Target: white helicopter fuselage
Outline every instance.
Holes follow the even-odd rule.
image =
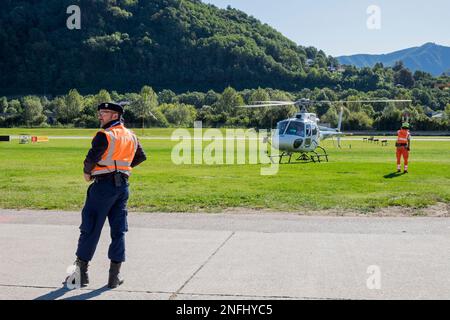
[[[272,145],[276,148],[283,152],[309,152],[315,150],[319,144],[320,138],[320,131],[317,124],[315,114],[305,113],[298,113],[295,118],[291,118],[278,122],[276,129],[272,136]]]
[[[284,120],[277,123],[277,128],[272,135],[271,144],[281,152],[292,153],[297,152],[304,153],[314,151],[320,144],[320,140],[333,136],[338,136],[342,134],[336,129],[331,129],[323,131],[321,129],[317,123],[318,121],[316,115],[313,113],[297,113],[295,117]]]

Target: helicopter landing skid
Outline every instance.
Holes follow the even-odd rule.
[[[299,162],[303,163],[312,162],[314,163],[323,161],[328,162],[328,155],[326,151],[323,147],[318,146],[315,150],[320,149],[319,153],[315,151],[305,152],[301,152],[297,158],[296,157],[295,162],[291,162],[293,153],[287,152],[283,152],[279,155],[274,156],[270,156],[270,159],[273,164],[274,162],[273,158],[279,157],[279,163],[281,164],[283,163],[282,161],[283,157],[288,157],[288,161],[284,163],[294,163]]]

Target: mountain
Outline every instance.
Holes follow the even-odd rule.
[[[150,85],[157,89],[166,88],[176,91],[222,89],[230,85],[237,88],[271,87],[292,90],[318,85],[318,81],[325,83],[334,80],[326,68],[338,61],[315,48],[299,46],[274,29],[241,11],[232,8],[222,9],[193,0],[2,0],[0,18],[0,94],[51,94],[64,93],[73,87],[84,93],[93,93],[102,88],[124,92],[138,91],[143,85]],[[81,29],[68,30],[66,23],[71,15],[67,13],[67,7],[78,4],[81,14]],[[307,78],[311,70],[312,76]],[[309,65],[313,61],[313,68]]]
[[[360,54],[336,57],[341,64],[352,65],[359,67],[372,67],[377,63],[383,63],[384,66],[393,66],[396,61],[402,61],[406,67],[413,71],[419,70],[428,72],[436,76],[441,75],[441,74],[450,70],[450,47],[443,46],[432,43],[427,43],[419,47],[415,47],[380,55]]]

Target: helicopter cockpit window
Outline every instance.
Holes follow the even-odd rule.
[[[307,125],[306,126],[306,136],[309,136],[307,137],[311,136],[311,125],[309,124]]]
[[[317,128],[318,127],[314,126],[312,128],[312,135],[315,136],[317,135]]]
[[[288,121],[282,121],[277,124],[278,134],[284,134],[284,132],[288,123]]]
[[[291,135],[304,136],[305,127],[303,122],[291,121],[289,124],[289,126],[286,132],[286,134]]]

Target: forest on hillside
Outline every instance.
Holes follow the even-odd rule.
[[[400,125],[403,113],[409,113],[413,130],[450,130],[450,91],[429,85],[435,82],[430,75],[417,72],[413,74],[414,85],[411,89],[399,85],[388,90],[382,89],[365,92],[349,89],[334,90],[327,88],[304,89],[297,92],[290,92],[269,88],[246,89],[239,91],[227,86],[221,93],[210,89],[206,92],[193,91],[178,94],[167,88],[156,93],[151,86],[143,86],[139,93],[120,93],[103,89],[95,94],[81,95],[76,89],[72,89],[66,94],[53,97],[29,95],[15,98],[0,97],[0,127],[24,126],[98,127],[97,113],[97,105],[106,101],[117,101],[125,104],[125,121],[135,127],[192,127],[195,121],[202,121],[205,127],[238,127],[273,128],[277,122],[295,114],[298,110],[293,106],[271,108],[245,109],[237,106],[266,100],[293,101],[303,98],[318,100],[400,99],[411,99],[413,103],[355,103],[344,105],[343,129],[348,130],[395,130]],[[333,126],[337,126],[339,104],[317,104],[309,108],[309,112],[316,112],[322,123],[327,123]],[[396,76],[393,69],[381,69]]]
[[[105,101],[127,101],[126,121],[137,125],[154,126],[192,126],[194,120],[202,120],[208,126],[272,127],[280,120],[296,112],[295,108],[247,110],[235,106],[262,100],[296,100],[304,97],[315,100],[388,99],[412,99],[411,105],[389,105],[383,104],[361,105],[353,104],[345,109],[344,126],[349,129],[393,129],[398,127],[402,112],[409,109],[417,130],[449,130],[450,76],[435,77],[423,71],[412,72],[399,61],[391,68],[379,63],[371,68],[359,68],[339,65],[336,59],[315,48],[298,45],[271,27],[234,8],[222,9],[194,0],[3,0],[0,16],[0,126],[60,126],[97,127],[96,104]],[[335,124],[337,118],[336,105],[317,105],[311,111],[317,112],[323,122]],[[67,29],[67,6],[78,5],[81,11],[81,29]]]

